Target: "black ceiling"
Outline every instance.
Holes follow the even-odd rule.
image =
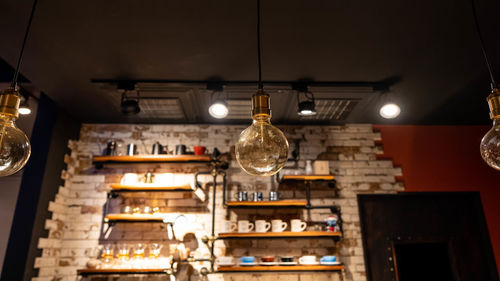
[[[320,81],[379,81],[398,76],[401,81],[390,88],[402,107],[402,114],[396,120],[384,121],[377,113],[378,95],[370,92],[356,114],[346,122],[359,122],[403,124],[489,124],[488,111],[485,99],[489,91],[489,81],[474,28],[470,0],[374,1],[305,1],[262,1],[263,75],[264,80],[282,80],[291,81],[305,78]],[[215,76],[227,80],[255,80],[257,75],[256,56],[256,1],[162,1],[158,0],[136,1],[73,1],[41,1],[36,12],[21,71],[29,80],[77,118],[85,122],[120,122],[135,121],[121,115],[118,107],[119,95],[96,84],[91,83],[91,79],[139,79],[204,80]],[[32,1],[4,0],[0,2],[0,36],[2,40],[0,56],[11,65],[15,64]],[[500,23],[496,12],[500,9],[500,0],[477,0],[478,11],[487,47],[495,68],[500,72]],[[193,115],[186,120],[193,123],[221,123],[198,111],[206,111],[209,99],[199,97],[206,93],[196,93],[184,107],[190,107]],[[282,106],[293,107],[294,103],[283,103],[282,100],[290,100],[289,94],[272,95],[275,112],[284,112]],[[275,115],[277,121],[284,123],[293,123],[298,120],[280,118]]]

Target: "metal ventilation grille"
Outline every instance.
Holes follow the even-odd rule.
[[[229,113],[226,119],[232,119],[247,120],[251,119],[251,112],[252,104],[250,99],[242,99],[238,100],[234,99],[232,100],[227,100],[228,108]]]
[[[303,116],[299,119],[306,120],[336,120],[340,121],[345,120],[352,111],[359,101],[359,99],[315,99],[315,107],[317,114],[313,116]]]
[[[181,119],[185,119],[185,115],[180,102],[179,98],[141,98],[139,103],[141,110],[139,116],[143,118],[156,118],[176,120]]]

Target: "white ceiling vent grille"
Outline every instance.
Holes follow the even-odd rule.
[[[251,110],[252,106],[251,101],[250,99],[229,99],[231,100],[227,100],[228,108],[228,115],[225,119],[243,120],[247,120],[251,119]]]
[[[315,99],[315,107],[317,114],[313,116],[303,116],[299,119],[306,120],[335,120],[340,121],[345,120],[352,111],[359,101],[359,99]]]
[[[140,104],[141,111],[138,115],[142,118],[157,118],[175,120],[185,119],[185,115],[180,102],[179,98],[149,98],[145,97],[140,99],[139,106]]]

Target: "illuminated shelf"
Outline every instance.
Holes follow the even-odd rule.
[[[105,221],[108,222],[163,222],[163,218],[159,215],[157,214],[109,214],[105,216]]]
[[[334,175],[284,175],[282,178],[282,180],[293,180],[312,181],[329,181],[334,180]]]
[[[117,192],[147,192],[145,191],[152,192],[150,191],[158,192],[181,191],[189,192],[194,190],[191,185],[175,186],[165,186],[149,184],[135,185],[134,185],[111,184],[110,187],[112,191]]]
[[[293,207],[297,208],[306,207],[307,205],[307,200],[279,200],[277,201],[256,201],[258,202],[250,201],[229,201],[227,202],[227,206],[231,208],[247,208],[278,207],[276,208],[283,207]]]
[[[277,265],[275,266],[244,266],[218,267],[217,271],[220,272],[270,272],[291,271],[340,271],[344,270],[344,265],[305,265],[287,266],[283,266]]]
[[[218,239],[243,239],[262,238],[266,239],[279,238],[337,238],[341,237],[341,232],[312,231],[294,232],[288,231],[283,232],[268,232],[260,233],[256,232],[242,233],[235,232],[229,233],[219,233]]]
[[[167,274],[167,269],[81,269],[77,270],[78,274],[83,276],[90,275],[102,275],[123,274]]]
[[[208,155],[136,155],[132,156],[93,156],[93,164],[101,164],[124,163],[208,163],[211,161],[211,157]]]

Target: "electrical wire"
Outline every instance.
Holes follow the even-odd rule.
[[[20,52],[17,63],[16,68],[11,85],[13,88],[17,87],[17,81],[19,74],[20,67],[24,51],[25,46],[30,29],[34,15],[38,0],[34,0],[31,12],[24,36],[21,49]]]
[[[261,52],[261,0],[257,0],[257,37],[258,65],[258,88],[263,90],[262,75]]]
[[[476,31],[478,35],[480,43],[481,48],[486,65],[488,69],[491,81],[491,85],[492,89],[496,87],[496,83],[494,77],[492,67],[489,60],[485,47],[485,46],[478,19],[474,0],[471,0],[471,4],[472,8],[474,22],[475,22]]]

